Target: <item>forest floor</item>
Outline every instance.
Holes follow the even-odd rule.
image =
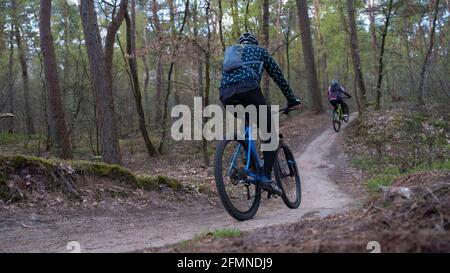
[[[309,187],[327,183],[320,178],[327,174],[337,187],[353,199],[343,199],[350,201],[353,206],[343,212],[334,213],[324,217],[304,217],[294,223],[273,225],[254,230],[228,234],[213,232],[201,234],[184,242],[159,248],[148,248],[145,252],[366,252],[374,251],[389,252],[450,252],[450,162],[448,161],[449,143],[448,134],[442,146],[436,146],[433,154],[425,155],[444,159],[431,166],[417,166],[406,171],[401,159],[409,150],[399,141],[404,141],[409,145],[413,144],[405,133],[413,130],[420,134],[421,128],[434,132],[448,132],[448,113],[438,113],[435,123],[432,115],[420,115],[420,123],[410,122],[411,113],[408,105],[401,105],[394,108],[368,114],[354,122],[339,138],[327,136],[333,143],[331,148],[318,137],[308,147],[305,153],[298,157],[305,190],[302,208],[310,206],[308,198],[326,205],[322,197],[314,196],[318,191],[308,191]],[[329,173],[317,168],[332,164],[337,165]],[[314,156],[322,157],[321,165],[317,166]],[[435,141],[439,137],[434,133],[430,138]],[[309,172],[309,166],[316,167],[313,172]],[[400,164],[400,171],[393,164]],[[335,199],[331,197],[331,204],[335,204]],[[307,179],[313,174],[314,181]],[[410,125],[419,123],[419,128]],[[310,160],[304,162],[304,155]],[[323,136],[327,135],[329,131],[324,131]],[[377,159],[381,151],[381,160]],[[382,142],[378,141],[381,135]]]
[[[216,195],[212,168],[204,166],[199,156],[191,150],[192,144],[179,144],[177,153],[161,157],[159,161],[149,161],[142,151],[125,154],[126,166],[139,175],[162,175],[170,177],[162,180],[157,188],[136,187],[109,177],[96,178],[88,176],[75,184],[83,195],[82,202],[69,199],[58,190],[43,193],[38,186],[27,200],[12,203],[0,201],[0,252],[68,252],[67,243],[74,241],[79,242],[82,252],[315,252],[367,252],[367,244],[371,241],[379,241],[382,251],[449,251],[450,172],[446,171],[432,171],[408,174],[397,178],[392,189],[407,188],[410,195],[406,197],[393,191],[369,192],[366,181],[374,175],[352,164],[353,158],[345,148],[349,141],[357,143],[365,136],[355,137],[361,125],[358,119],[337,135],[331,128],[329,115],[316,115],[304,114],[283,120],[281,130],[295,153],[302,179],[302,204],[298,210],[287,209],[280,199],[263,199],[260,209],[254,219],[244,222],[237,222],[226,213]],[[39,174],[29,168],[21,168],[13,177],[13,181],[39,185]]]
[[[81,186],[84,192],[93,187],[104,189],[115,187],[120,194],[115,193],[115,197],[89,198],[83,202],[71,202],[51,194],[45,197],[46,202],[30,202],[15,204],[3,204],[0,214],[0,252],[67,252],[66,244],[71,241],[79,242],[83,252],[122,252],[135,251],[172,244],[189,239],[198,234],[210,231],[230,228],[248,231],[271,225],[293,223],[307,218],[322,217],[344,211],[352,204],[352,198],[332,182],[327,173],[335,167],[328,154],[337,136],[328,125],[329,115],[306,115],[291,118],[283,123],[282,130],[285,134],[288,142],[296,149],[303,180],[303,206],[297,210],[288,210],[280,199],[263,200],[261,207],[255,219],[245,222],[238,222],[228,216],[218,201],[214,191],[211,169],[186,162],[181,163],[175,168],[160,161],[149,166],[138,167],[143,173],[148,172],[155,174],[169,174],[178,178],[187,190],[177,191],[165,188],[159,191],[146,192],[140,189],[124,189],[113,185],[108,179],[103,181],[93,180]],[[191,186],[201,180],[204,185],[201,191]]]

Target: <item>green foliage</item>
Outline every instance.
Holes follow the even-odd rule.
[[[233,228],[225,228],[223,229],[219,229],[209,233],[214,239],[229,238],[234,238],[239,237],[241,236],[241,232],[239,229]]]
[[[355,161],[355,164],[370,164],[374,169],[378,165],[390,167],[397,167],[400,172],[405,172],[418,166],[426,164],[431,167],[434,162],[442,161],[450,157],[450,151],[448,143],[450,142],[450,124],[444,113],[434,112],[431,108],[428,112],[418,111],[396,111],[390,110],[383,112],[370,112],[364,115],[358,125],[358,129],[355,133],[358,139],[366,145],[369,149],[369,153],[364,156],[362,162]],[[369,166],[360,166],[364,168]],[[365,159],[372,158],[368,161]]]
[[[147,190],[155,190],[159,189],[161,185],[163,185],[171,189],[176,190],[180,190],[182,189],[182,185],[178,180],[174,179],[164,176],[151,177],[145,176],[147,177],[138,177],[137,179],[138,185]]]
[[[401,177],[416,173],[424,172],[429,171],[450,171],[450,160],[442,162],[434,162],[431,166],[427,164],[423,164],[418,166],[403,173],[400,173],[398,169],[394,167],[383,169],[373,173],[373,177],[366,182],[368,189],[372,192],[377,192],[381,186],[389,186],[397,179]]]
[[[450,146],[450,124],[447,111],[442,106],[432,105],[425,112],[415,107],[410,109],[404,108],[380,111],[371,111],[363,115],[351,129],[353,136],[352,143],[348,143],[348,149],[353,155],[352,164],[360,169],[364,170],[369,176],[367,184],[370,191],[377,191],[379,187],[389,185],[396,179],[401,176],[419,172],[441,170],[450,170]]]
[[[0,145],[6,145],[17,144],[25,141],[28,137],[27,135],[23,134],[19,134],[3,132],[1,133],[0,134]]]
[[[78,162],[74,162],[74,166],[77,172],[81,174],[86,174],[104,178],[108,178],[123,181],[135,182],[136,178],[134,174],[129,170],[123,167],[116,165],[110,165],[103,163],[94,163],[86,161],[80,161]]]
[[[199,242],[203,240],[212,238],[214,240],[226,238],[235,238],[240,237],[242,233],[239,229],[233,228],[225,228],[223,229],[219,229],[212,231],[208,232],[204,232],[199,234],[194,235],[192,239],[183,241],[177,245],[176,249],[183,251],[183,250],[188,249],[193,247]]]

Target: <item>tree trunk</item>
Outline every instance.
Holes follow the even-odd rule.
[[[238,1],[236,0],[230,0],[229,2],[231,6],[232,26],[232,38],[233,40],[237,40],[241,34],[240,29],[240,23],[239,12]]]
[[[435,35],[437,16],[438,18],[439,6],[439,0],[435,0],[434,17],[433,16],[432,26],[430,32],[430,40],[428,50],[423,63],[420,76],[419,89],[419,96],[418,101],[420,105],[425,105],[425,99],[424,101],[425,93],[425,81],[428,64],[432,55],[433,50],[434,46]]]
[[[9,44],[8,68],[8,112],[12,114],[14,114],[15,113],[14,108],[15,94],[14,89],[15,80],[14,71],[14,42],[13,31],[14,27],[12,23],[11,27],[11,31],[9,39],[10,46]],[[9,120],[8,118],[8,132],[13,134],[14,130],[14,118],[10,118]]]
[[[291,38],[290,38],[292,26],[293,10],[289,11],[287,29],[286,28],[285,40],[286,46],[285,50],[286,58],[287,76],[287,80],[290,84],[291,80],[291,67],[290,52]]]
[[[328,80],[327,65],[327,57],[325,49],[325,42],[324,42],[321,30],[321,7],[320,0],[313,0],[314,5],[315,15],[316,34],[318,43],[318,60],[319,67],[318,71],[320,86],[320,90],[321,94],[323,94],[322,98],[324,103],[328,99],[326,90],[328,86],[329,78]]]
[[[403,24],[404,28],[401,34],[403,38],[405,44],[406,52],[406,57],[408,64],[408,73],[410,82],[409,85],[408,89],[410,93],[415,91],[415,82],[413,66],[411,57],[412,55],[411,47],[408,34],[410,26],[409,28],[408,26],[412,24],[411,23],[408,18],[405,17],[401,20],[403,20]]]
[[[5,48],[5,44],[7,44],[2,42],[6,40],[5,33],[6,35],[6,27],[5,29],[6,22],[5,9],[7,1],[2,1],[0,4],[0,53],[1,55],[3,51]]]
[[[27,133],[30,135],[35,134],[35,128],[33,118],[33,114],[31,110],[30,101],[29,79],[27,63],[26,58],[26,50],[27,46],[23,43],[20,28],[18,14],[17,15],[18,10],[16,0],[13,0],[12,3],[13,14],[14,28],[14,33],[16,40],[19,56],[19,61],[21,66],[23,85],[24,104],[25,120],[27,129]]]
[[[384,28],[382,34],[382,38],[380,47],[380,51],[378,65],[378,77],[376,89],[376,95],[375,110],[379,110],[381,107],[381,87],[383,78],[383,74],[384,64],[383,62],[385,47],[386,38],[389,27],[391,16],[392,18],[393,0],[389,0],[388,10],[386,14],[386,15]]]
[[[149,64],[148,57],[145,53],[142,57],[145,75],[144,82],[144,91],[143,89],[144,96],[144,100],[145,104],[147,107],[148,110],[149,108],[150,101],[149,97],[149,93],[150,73],[150,68]],[[148,44],[147,31],[146,27],[144,26],[143,32],[144,42],[144,48],[146,49],[148,48]],[[147,117],[150,121],[150,117],[149,113]]]
[[[250,0],[247,0],[245,6],[244,24],[245,33],[246,32],[250,32],[249,27],[250,5]]]
[[[40,0],[40,42],[43,58],[45,78],[48,92],[49,112],[49,119],[51,137],[56,149],[57,155],[64,159],[68,159],[72,158],[72,151],[65,121],[65,115],[62,101],[60,85],[58,77],[56,56],[51,29],[51,16],[52,4],[51,0]]]
[[[348,18],[350,33],[350,42],[352,54],[352,58],[354,67],[354,71],[355,77],[358,83],[359,90],[361,95],[361,106],[363,110],[367,105],[366,90],[363,75],[360,56],[359,51],[358,32],[356,24],[354,0],[347,0],[347,6]]]
[[[159,148],[158,149],[160,153],[163,153],[164,146],[167,136],[167,124],[169,108],[169,101],[171,93],[172,83],[172,76],[174,72],[175,66],[175,60],[177,52],[179,48],[179,44],[181,41],[182,36],[189,13],[189,0],[186,0],[185,5],[185,11],[183,21],[178,34],[178,38],[175,27],[175,20],[174,16],[171,16],[171,23],[173,26],[172,31],[173,39],[174,43],[172,51],[172,59],[169,70],[168,75],[168,81],[167,90],[164,103],[163,117],[162,128],[162,135]],[[169,2],[173,5],[173,1]]]
[[[142,104],[142,99],[140,87],[138,74],[137,61],[135,57],[128,58],[128,63],[130,71],[131,76],[132,88],[135,101],[138,118],[139,127],[148,153],[150,157],[156,156],[158,153],[155,147],[151,141],[146,127],[145,116],[144,110]],[[135,0],[131,0],[131,19],[127,12],[125,15],[127,35],[127,53],[131,56],[136,49],[135,8]]]
[[[222,48],[222,51],[225,52],[226,48],[224,40],[223,29],[222,31],[223,25],[223,11],[222,0],[218,0],[219,12],[219,16],[218,20],[219,26],[219,35]]]
[[[81,0],[80,10],[81,14],[83,29],[89,61],[95,96],[96,106],[97,123],[99,127],[100,138],[103,160],[108,163],[113,164],[120,164],[121,160],[113,102],[113,98],[111,92],[111,83],[107,83],[107,77],[104,52],[103,50],[94,2],[90,0]]]
[[[117,33],[124,19],[125,14],[127,10],[128,0],[122,0],[120,3],[119,9],[108,26],[105,40],[104,53],[104,57],[106,77],[106,82],[111,98],[113,97],[113,80],[112,71],[114,52],[114,47]]]
[[[206,14],[207,36],[207,47],[205,55],[205,89],[203,99],[205,109],[209,105],[210,95],[210,88],[211,82],[210,73],[211,41],[211,29],[209,17],[210,15],[210,1],[207,1],[206,6]],[[202,144],[203,156],[205,165],[208,166],[210,165],[208,150],[207,141],[203,136]],[[207,121],[207,118],[204,118],[204,125]]]
[[[377,65],[378,59],[377,52],[379,51],[377,39],[377,33],[375,17],[375,13],[374,0],[369,0],[369,4],[368,2],[369,7],[368,11],[370,26],[371,40],[372,52],[373,66],[372,64],[373,74],[376,79],[378,71]]]
[[[161,121],[161,109],[163,89],[163,71],[162,48],[161,50],[162,44],[162,36],[161,38],[162,31],[160,21],[158,15],[159,8],[157,0],[152,0],[151,9],[152,14],[152,18],[154,29],[158,43],[157,53],[156,60],[156,106],[157,104],[156,110],[155,121]]]
[[[263,5],[263,27],[262,25],[263,33],[263,47],[265,47],[268,51],[269,49],[269,0],[264,0]],[[262,86],[262,90],[268,104],[270,104],[270,91],[269,87],[270,83],[270,79],[266,72],[264,73]]]
[[[321,97],[317,77],[314,54],[312,41],[308,11],[306,0],[296,0],[298,13],[300,30],[302,34],[302,41],[304,61],[307,81],[307,85],[309,92],[311,108],[313,111],[318,113],[322,111]]]

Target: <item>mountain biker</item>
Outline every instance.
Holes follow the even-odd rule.
[[[243,65],[236,69],[231,71],[227,71],[223,70],[220,91],[220,100],[224,106],[230,105],[234,106],[239,105],[246,107],[253,104],[257,109],[262,105],[267,105],[266,99],[261,91],[260,84],[263,68],[277,84],[288,101],[288,108],[294,108],[302,103],[297,98],[284,77],[282,71],[266,49],[259,46],[257,38],[252,33],[245,33],[240,36],[238,48],[242,48],[241,57]],[[272,171],[275,159],[275,151],[263,151],[264,161],[264,174],[260,179],[263,189],[269,192],[281,195],[283,190],[271,179]],[[269,106],[267,109],[267,127],[270,134],[272,113]],[[227,52],[225,52],[225,60],[226,58]],[[263,142],[270,142],[269,140]]]
[[[342,94],[346,94],[347,98],[351,98],[352,96],[348,93],[346,92],[345,88],[341,85],[340,84],[338,80],[333,80],[330,85],[328,89],[328,96],[330,104],[333,106],[335,111],[337,111],[339,103],[341,105],[343,110],[344,116],[348,116],[348,108],[347,104],[343,101],[342,96]]]

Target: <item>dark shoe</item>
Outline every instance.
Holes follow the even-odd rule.
[[[261,182],[263,190],[267,191],[267,192],[281,196],[283,192],[281,188],[278,186],[276,182],[271,180],[266,177],[261,178]]]

